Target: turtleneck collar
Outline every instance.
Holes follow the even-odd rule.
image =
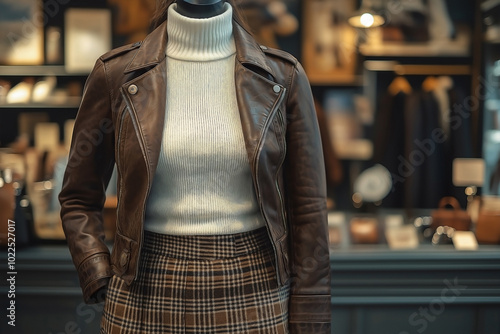
[[[198,19],[199,18],[191,18],[180,15],[176,10],[177,4],[173,3],[168,9],[168,17],[167,26],[168,40],[166,52],[167,56],[176,59],[188,61],[210,61],[223,59],[235,54],[236,50],[233,34],[232,15],[232,8],[230,4],[226,2],[224,13],[214,17]]]

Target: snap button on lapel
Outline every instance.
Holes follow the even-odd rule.
[[[281,91],[281,87],[279,85],[275,85],[273,88],[273,90],[275,93],[279,93]]]
[[[134,95],[138,92],[138,88],[137,86],[133,84],[134,85],[130,85],[128,88],[128,92],[133,95]]]
[[[263,45],[260,45],[260,47],[262,50],[266,50],[269,48]]]

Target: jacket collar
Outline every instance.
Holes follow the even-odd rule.
[[[166,56],[165,54],[167,42],[167,20],[146,37],[137,51],[132,61],[129,63],[124,72],[126,73],[155,66],[164,60]],[[259,45],[255,41],[253,37],[237,22],[233,18],[233,31],[236,47],[236,58],[241,64],[246,65],[256,66],[265,71],[274,77],[274,74],[267,64],[264,53]]]

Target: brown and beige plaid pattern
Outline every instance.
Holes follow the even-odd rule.
[[[101,324],[101,333],[109,334],[124,333],[136,334],[143,333],[181,333],[186,334],[221,333],[284,334],[288,333],[288,308],[289,286],[278,287],[276,282],[273,251],[265,227],[259,230],[233,235],[201,236],[174,236],[158,234],[146,231],[138,278],[129,287],[119,278],[114,276],[110,283]]]

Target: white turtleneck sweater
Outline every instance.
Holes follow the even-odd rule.
[[[234,71],[236,49],[232,33],[232,7],[226,2],[225,12],[215,17],[200,19],[186,18],[175,11],[176,4],[171,5],[168,10],[167,31],[168,35],[166,68],[167,72],[167,98],[164,131],[159,161],[146,208],[145,229],[157,233],[177,235],[211,235],[241,233],[265,226],[255,196],[248,158],[246,151],[235,92]]]

